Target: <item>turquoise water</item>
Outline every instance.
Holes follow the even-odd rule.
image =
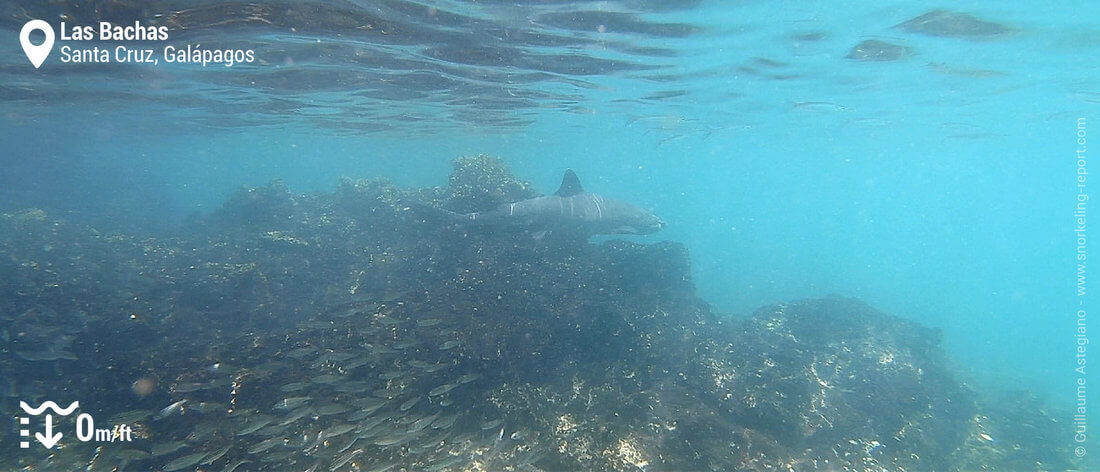
[[[955,2],[949,8],[1013,30],[993,37],[943,37],[894,28],[931,9],[920,2],[683,2],[669,7],[626,2],[548,2],[529,6],[489,3],[423,2],[513,31],[486,58],[463,62],[463,43],[447,56],[428,53],[415,37],[382,45],[370,36],[326,32],[346,25],[318,14],[306,25],[215,22],[170,34],[173,41],[255,48],[262,63],[238,66],[61,64],[54,55],[37,71],[28,66],[15,38],[23,17],[8,13],[2,58],[4,172],[0,172],[0,211],[39,207],[56,217],[109,229],[168,231],[194,213],[208,214],[242,185],[259,186],[278,177],[295,193],[331,192],[340,177],[386,177],[403,186],[445,185],[452,158],[483,153],[503,158],[515,174],[545,194],[554,191],[565,168],[574,168],[588,189],[649,207],[669,224],[662,232],[635,240],[680,242],[690,249],[698,292],[717,312],[740,318],[767,304],[833,294],[861,298],[880,310],[942,330],[947,354],[968,383],[995,390],[1026,389],[1041,395],[1055,413],[1073,408],[1075,291],[1073,214],[1077,119],[1093,120],[1100,99],[1099,4]],[[897,60],[863,61],[845,57],[857,43],[870,38],[910,48]],[[664,29],[628,28],[607,16],[538,18],[541,13],[602,10],[628,13],[642,25],[677,25]],[[439,73],[456,81],[426,92],[404,75],[380,88],[377,81],[404,66],[427,78]],[[576,38],[573,44],[524,43],[519,31]],[[413,23],[422,6],[411,3],[401,20]],[[442,27],[423,17],[425,24],[462,35],[461,25]],[[520,76],[534,70],[548,75],[527,81]],[[381,17],[404,11],[389,3]],[[373,13],[370,2],[347,8]],[[579,58],[615,61],[587,66]],[[661,49],[648,55],[625,47]],[[506,61],[500,50],[526,58]],[[29,9],[48,17],[45,6]]]

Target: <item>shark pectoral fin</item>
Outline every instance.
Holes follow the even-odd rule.
[[[533,233],[532,234],[533,239],[537,240],[541,240],[550,232],[547,230],[541,230]]]

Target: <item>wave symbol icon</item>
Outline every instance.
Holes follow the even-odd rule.
[[[73,402],[65,409],[60,408],[54,401],[47,401],[36,408],[32,408],[25,402],[21,400],[20,406],[27,414],[36,416],[48,409],[61,416],[67,416],[77,409],[79,405],[78,401]]]

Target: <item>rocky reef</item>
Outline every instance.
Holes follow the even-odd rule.
[[[333,194],[295,195],[281,183],[238,191],[218,210],[168,238],[152,239],[106,233],[66,224],[34,210],[0,216],[0,317],[6,329],[0,377],[6,379],[0,409],[11,417],[19,415],[18,402],[75,401],[100,421],[134,426],[135,441],[98,444],[65,439],[58,450],[18,449],[14,434],[0,437],[3,469],[74,470],[593,470],[1059,470],[1079,468],[1067,451],[1050,446],[1058,425],[1032,402],[995,402],[980,396],[951,372],[940,348],[938,331],[882,313],[856,300],[839,298],[808,300],[763,308],[746,320],[721,316],[695,295],[688,252],[674,241],[647,245],[618,240],[597,244],[535,239],[521,232],[471,232],[427,218],[413,208],[423,203],[468,212],[535,195],[530,184],[517,179],[498,158],[458,158],[448,188],[402,189],[382,180],[342,180]]]

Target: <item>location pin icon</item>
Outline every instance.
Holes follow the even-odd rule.
[[[20,42],[24,51],[29,59],[36,69],[39,68],[51,51],[54,42],[55,36],[51,26],[45,21],[36,19],[27,22],[22,29],[20,35]],[[43,32],[45,36],[45,41],[39,45],[32,44],[30,40],[30,33],[35,30],[39,30]]]

